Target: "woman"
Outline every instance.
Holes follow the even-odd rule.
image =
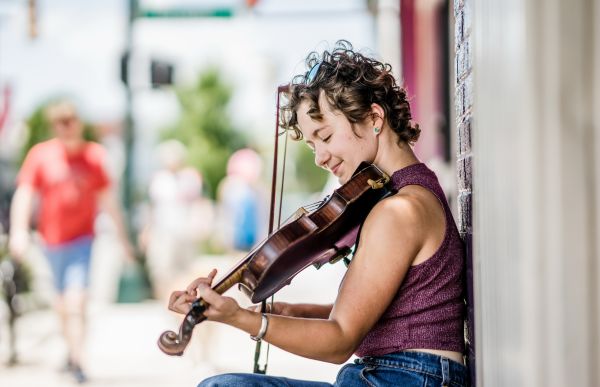
[[[374,164],[391,177],[391,183],[398,193],[379,202],[369,214],[362,227],[360,241],[333,305],[322,305],[275,303],[270,313],[262,315],[254,310],[243,309],[231,298],[222,296],[210,289],[210,284],[216,274],[215,269],[206,278],[197,278],[185,291],[172,292],[169,309],[186,314],[193,300],[200,296],[210,305],[205,314],[208,319],[231,325],[287,351],[310,358],[342,365],[355,353],[359,359],[342,367],[334,386],[466,386],[466,370],[463,364],[463,325],[464,305],[462,301],[464,249],[445,197],[434,174],[414,156],[411,146],[419,137],[420,128],[412,122],[406,92],[396,84],[390,66],[355,52],[347,41],[339,41],[332,52],[311,53],[307,59],[308,72],[293,79],[288,106],[283,107],[283,125],[314,150],[316,164],[334,174],[341,183],[348,181],[362,160]],[[202,382],[200,386],[330,386],[331,384],[252,374],[229,374],[212,377]]]

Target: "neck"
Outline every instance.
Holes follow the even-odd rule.
[[[68,154],[69,153],[75,153],[80,150],[84,143],[84,140],[80,138],[57,138],[60,142],[65,148]]]
[[[388,138],[380,138],[379,148],[374,162],[382,171],[391,176],[395,171],[420,162],[414,153],[410,145],[404,142],[397,143],[395,134],[391,133],[391,129],[381,133],[381,137],[387,134]]]

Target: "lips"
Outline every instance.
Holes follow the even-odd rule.
[[[337,172],[341,164],[341,162],[331,168],[331,172],[335,175],[337,175]]]

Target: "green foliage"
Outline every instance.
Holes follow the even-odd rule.
[[[200,74],[195,86],[176,89],[176,94],[180,104],[182,112],[178,122],[174,126],[163,131],[162,139],[177,139],[188,147],[188,162],[202,173],[210,197],[215,198],[217,185],[226,174],[226,166],[229,156],[236,150],[244,147],[247,143],[247,138],[234,128],[227,109],[232,93],[231,87],[225,84],[216,68],[210,68]]]
[[[36,144],[49,139],[53,137],[51,126],[45,115],[45,111],[50,102],[47,102],[37,107],[27,120],[26,123],[26,138],[21,150],[18,162],[19,166],[21,165],[28,151]],[[85,139],[89,141],[97,141],[97,137],[95,133],[93,125],[84,122],[83,134]]]
[[[27,120],[27,129],[26,139],[21,150],[20,163],[24,160],[26,154],[35,144],[47,140],[52,137],[49,123],[44,114],[45,105],[43,106],[39,106]]]

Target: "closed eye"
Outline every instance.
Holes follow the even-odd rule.
[[[330,140],[332,136],[333,135],[330,135],[324,138],[323,139],[322,141],[326,143],[328,143]]]

